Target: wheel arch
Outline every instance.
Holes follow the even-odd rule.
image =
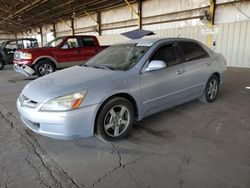
[[[216,72],[215,72],[210,76],[214,75],[217,76],[219,80],[219,85],[221,81],[221,78],[220,73]]]
[[[100,112],[103,106],[110,100],[114,98],[119,97],[126,99],[132,104],[134,111],[136,120],[137,119],[138,119],[139,114],[138,109],[138,105],[133,96],[127,93],[117,93],[113,95],[112,95],[104,100],[100,106],[99,107],[96,114],[94,124],[94,133],[96,133],[96,122]]]
[[[34,66],[34,65],[43,60],[48,60],[54,64],[57,70],[58,68],[58,63],[57,62],[53,57],[49,56],[41,56],[39,57],[33,61],[32,65]]]

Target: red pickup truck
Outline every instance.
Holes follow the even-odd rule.
[[[82,64],[98,53],[103,49],[108,46],[100,46],[99,42],[95,36],[83,35],[77,36],[70,36],[58,37],[51,41],[41,48],[36,48],[19,50],[15,52],[13,62],[15,71],[28,76],[36,73],[39,77],[54,72],[55,70],[72,66]]]

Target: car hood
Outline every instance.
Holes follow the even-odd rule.
[[[103,83],[108,79],[112,79],[112,77],[121,73],[123,71],[114,71],[110,70],[100,69],[89,67],[75,66],[70,68],[59,71],[43,77],[37,79],[33,81],[26,85],[22,92],[22,94],[34,101],[41,103],[46,102],[57,97],[82,91],[88,91],[94,85],[99,85]]]
[[[20,52],[27,53],[31,53],[39,51],[39,52],[44,51],[52,51],[50,50],[54,47],[40,47],[38,48],[33,48],[21,49],[17,50]]]

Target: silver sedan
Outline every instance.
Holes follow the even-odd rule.
[[[26,85],[19,97],[17,101],[17,108],[25,125],[36,133],[53,138],[63,139],[67,139],[79,137],[88,137],[95,134],[101,139],[107,141],[114,141],[126,137],[131,129],[135,120],[139,121],[145,117],[191,100],[198,98],[203,102],[208,103],[213,102],[216,98],[220,87],[223,82],[223,76],[226,69],[224,57],[220,54],[216,53],[201,43],[197,41],[189,39],[173,38],[164,38],[160,39],[135,40],[112,46],[100,53],[83,66],[77,66],[63,70],[35,80]]]

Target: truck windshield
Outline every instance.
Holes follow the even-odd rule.
[[[108,69],[115,70],[119,70],[124,71],[129,69],[136,65],[143,56],[147,51],[150,48],[147,46],[143,46],[136,44],[120,44],[118,45],[114,45],[106,49],[97,55],[85,64],[85,66],[92,67]]]
[[[56,47],[57,46],[63,41],[64,37],[58,37],[54,39],[46,44],[45,43],[45,47]]]

